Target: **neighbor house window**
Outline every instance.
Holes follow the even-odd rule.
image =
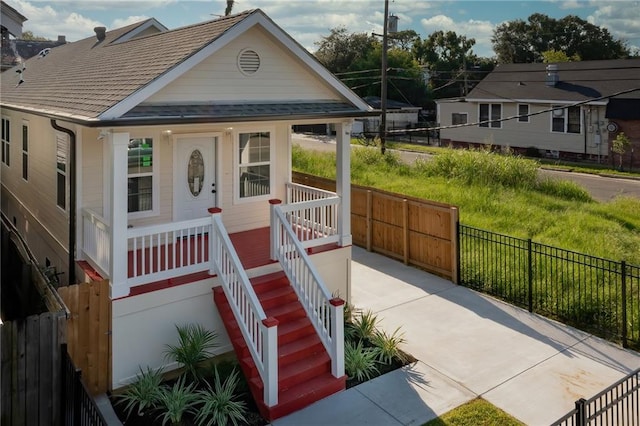
[[[66,176],[68,149],[68,139],[66,134],[56,133],[56,195],[57,205],[61,208],[66,210]]]
[[[518,104],[518,122],[523,122],[528,123],[529,121],[529,104]]]
[[[11,136],[10,121],[5,118],[1,118],[1,124],[2,130],[1,128],[2,151],[1,155],[2,159],[2,162],[8,166],[10,166],[10,146]]]
[[[29,142],[28,138],[29,134],[28,129],[28,125],[23,123],[22,128],[22,176],[24,180],[28,180],[28,162]]]
[[[569,133],[581,133],[581,114],[579,106],[562,107],[560,106],[553,106],[552,115],[552,132]]]
[[[238,136],[238,177],[239,187],[238,198],[243,199],[254,197],[265,196],[271,194],[271,167],[272,161],[271,132],[253,132],[251,133],[240,133]]]
[[[466,124],[467,122],[467,113],[452,113],[451,118],[451,124],[454,125]]]
[[[479,121],[481,122],[480,127],[484,127],[501,128],[501,121],[497,121],[502,118],[502,104],[484,104],[480,103],[479,106]],[[489,121],[490,120],[497,120],[495,121]]]
[[[135,138],[130,140],[128,147],[128,213],[153,211],[153,189],[154,147],[152,138]]]

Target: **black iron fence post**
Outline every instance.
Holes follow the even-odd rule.
[[[532,241],[530,237],[527,241],[528,257],[528,308],[529,312],[533,312],[533,271],[532,258],[533,260],[532,251]]]
[[[626,270],[627,268],[626,261],[622,260],[621,263],[621,293],[622,301],[621,299],[622,309],[622,346],[627,349],[628,345],[627,338],[628,338],[627,321],[627,295]]]
[[[586,426],[586,403],[587,401],[583,398],[580,399],[576,401],[575,400],[576,417],[576,421],[575,425],[578,426]]]
[[[461,253],[462,255],[460,234],[461,230],[461,226],[459,220],[456,223],[456,232],[455,234],[457,251],[456,266],[456,275],[457,279],[455,284],[461,284],[461,264],[462,260]]]

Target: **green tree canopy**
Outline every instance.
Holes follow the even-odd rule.
[[[21,34],[23,35],[20,37],[22,40],[41,41],[50,41],[50,40],[44,37],[34,35],[32,31],[25,31]]]
[[[345,27],[339,27],[331,30],[330,34],[317,43],[318,49],[315,54],[318,60],[330,71],[335,74],[349,87],[361,96],[380,96],[381,86],[381,64],[382,44],[380,40],[374,36],[363,33],[349,33]],[[412,52],[407,48],[414,37],[419,38],[414,31],[406,31],[394,41],[389,43],[387,65],[388,73],[387,78],[388,98],[422,107],[429,99],[420,64],[414,60]]]
[[[556,19],[540,13],[530,15],[526,22],[519,19],[506,22],[497,26],[491,40],[499,63],[521,63],[540,62],[544,61],[543,52],[553,50],[565,53],[568,58],[578,57],[584,60],[592,60],[625,58],[630,55],[630,51],[624,42],[613,37],[606,28],[596,26],[574,15],[569,15],[561,19]]]
[[[569,58],[566,53],[561,51],[553,50],[548,50],[543,52],[542,51],[543,63],[547,63],[576,62],[581,60],[580,55],[576,54]]]

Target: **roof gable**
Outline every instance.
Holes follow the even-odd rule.
[[[525,101],[554,102],[578,102],[601,98],[632,89],[640,89],[640,59],[621,59],[617,60],[585,61],[562,63],[558,64],[559,83],[551,87],[546,85],[546,64],[542,63],[520,64],[500,64],[480,82],[469,94],[466,99],[470,101],[484,100]],[[640,98],[640,90],[620,96]]]

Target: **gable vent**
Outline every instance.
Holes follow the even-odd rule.
[[[260,57],[254,50],[246,49],[239,54],[238,59],[238,67],[244,74],[249,75],[256,73],[260,67]]]

